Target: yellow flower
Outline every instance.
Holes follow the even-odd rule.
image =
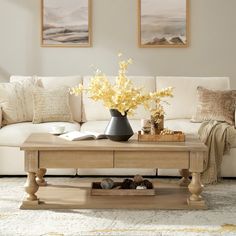
[[[90,98],[96,101],[102,101],[104,106],[110,109],[116,109],[123,115],[126,113],[132,116],[139,105],[143,105],[146,109],[150,111],[151,116],[156,117],[164,114],[164,110],[162,104],[162,98],[167,97],[173,97],[173,88],[169,87],[152,93],[143,93],[143,88],[136,88],[126,74],[129,65],[133,63],[131,58],[127,60],[120,60],[118,64],[119,66],[118,75],[114,84],[110,82],[104,73],[97,68],[94,75],[91,79],[88,88],[84,88],[82,84],[80,84],[70,89],[71,94],[77,95],[83,92],[87,93]],[[122,53],[119,53],[118,56],[122,58]]]
[[[129,57],[128,62],[129,64],[133,64],[133,60],[130,58]]]

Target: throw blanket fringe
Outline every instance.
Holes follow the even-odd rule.
[[[224,122],[212,121],[208,121],[203,123],[199,129],[198,133],[202,142],[206,144],[208,148],[208,152],[205,158],[204,163],[204,171],[201,176],[201,179],[203,184],[213,184],[218,182],[221,176],[221,167],[222,159],[223,155],[229,152],[230,148],[229,136],[230,136],[228,131],[232,126]]]

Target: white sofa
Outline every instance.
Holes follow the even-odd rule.
[[[109,111],[103,107],[101,103],[92,101],[84,94],[77,97],[70,97],[70,104],[75,123],[67,123],[57,122],[37,124],[33,124],[30,122],[21,123],[5,126],[0,129],[0,175],[21,175],[25,174],[24,169],[24,156],[23,152],[19,150],[19,147],[31,132],[49,132],[51,127],[56,124],[61,124],[65,125],[67,131],[74,130],[86,130],[103,132],[110,118]],[[199,123],[191,123],[190,120],[195,108],[196,100],[196,88],[200,85],[210,89],[226,90],[230,89],[229,78],[225,77],[167,77],[133,76],[129,78],[138,86],[144,87],[146,91],[154,91],[161,88],[170,86],[174,86],[174,97],[170,101],[170,105],[166,105],[165,127],[175,130],[181,130],[187,133],[194,133],[196,134],[201,124]],[[159,170],[141,169],[139,170],[131,169],[62,169],[58,170],[49,170],[47,174],[72,175],[132,175],[138,173],[144,175],[174,175],[178,175],[178,170]],[[88,84],[90,76],[73,76],[69,77],[38,77],[44,88],[54,88],[62,86],[67,86],[71,87],[82,82],[85,86]],[[236,148],[231,148],[230,154],[223,158],[222,173],[223,177],[236,177]],[[138,108],[134,117],[129,118],[132,128],[136,133],[140,128],[140,119],[150,116],[142,107]],[[10,82],[23,80],[27,77],[17,76],[11,76]],[[112,82],[116,77],[109,77]]]

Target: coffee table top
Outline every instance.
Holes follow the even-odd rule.
[[[32,133],[26,140],[20,148],[22,150],[29,150],[27,151],[40,150],[87,150],[109,150],[113,151],[117,150],[124,151],[143,151],[141,150],[150,151],[207,151],[207,146],[199,140],[197,136],[191,135],[186,135],[186,142],[138,142],[136,134],[127,142],[116,142],[106,139],[92,140],[68,141],[54,135],[46,133]]]

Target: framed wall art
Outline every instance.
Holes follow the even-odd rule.
[[[41,0],[41,45],[45,47],[91,47],[91,36],[92,32],[91,19],[91,0]]]
[[[138,0],[138,41],[139,47],[188,47],[189,43],[189,0]]]

